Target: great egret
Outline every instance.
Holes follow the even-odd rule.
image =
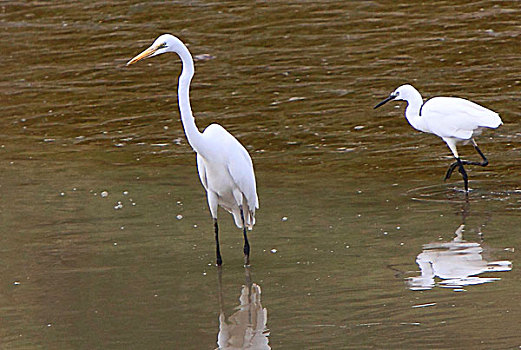
[[[222,282],[222,269],[218,269],[218,288],[219,310],[219,331],[217,337],[218,350],[270,350],[269,339],[270,332],[267,326],[267,309],[261,304],[261,287],[256,283],[252,282],[251,274],[249,267],[245,266],[245,283],[242,287],[239,299],[240,304],[234,308],[234,313],[226,318],[224,310],[224,296]]]
[[[399,87],[387,98],[376,105],[375,109],[392,100],[403,100],[407,102],[407,106],[405,110],[405,116],[412,127],[420,131],[437,135],[445,141],[457,161],[450,165],[446,174],[445,181],[449,178],[457,166],[463,178],[466,192],[468,195],[468,176],[463,165],[477,165],[484,166],[488,165],[488,160],[479,148],[473,138],[480,128],[497,128],[502,124],[502,120],[497,113],[465,99],[454,97],[435,97],[423,102],[422,95],[412,86],[407,84]],[[482,159],[482,162],[460,160],[456,145],[459,141],[470,141]]]
[[[214,224],[216,248],[216,262],[218,266],[222,265],[222,260],[219,243],[217,215],[219,205],[232,214],[238,228],[243,228],[244,244],[244,259],[245,265],[249,265],[250,247],[247,236],[246,228],[251,230],[255,222],[255,210],[259,208],[258,197],[256,191],[256,183],[252,161],[247,151],[240,142],[219,124],[211,124],[201,133],[196,126],[190,105],[189,94],[190,83],[194,73],[194,65],[192,57],[188,49],[181,40],[171,34],[165,34],[158,37],[151,46],[128,62],[127,66],[146,58],[169,52],[178,54],[182,62],[182,72],[179,77],[178,90],[178,100],[181,118],[187,140],[197,155],[197,167],[200,179],[207,193],[207,198],[210,211]]]

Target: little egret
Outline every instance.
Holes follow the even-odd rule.
[[[412,127],[420,131],[437,135],[445,141],[457,161],[450,165],[445,176],[445,181],[449,178],[457,166],[464,180],[465,191],[468,195],[468,176],[463,165],[477,165],[484,166],[488,165],[488,161],[472,137],[478,133],[480,128],[498,128],[502,123],[500,116],[496,113],[475,103],[462,98],[452,97],[434,97],[424,102],[421,95],[413,86],[407,84],[399,87],[387,98],[376,105],[375,109],[392,100],[403,100],[407,102],[407,106],[405,110],[405,116]],[[482,159],[482,162],[461,160],[455,144],[462,141],[470,141]]]
[[[178,101],[182,123],[188,141],[197,155],[197,168],[201,182],[207,192],[207,199],[214,225],[216,248],[216,262],[218,266],[222,265],[222,260],[219,243],[217,215],[219,205],[232,214],[236,225],[243,229],[244,245],[244,265],[249,265],[250,246],[248,241],[246,228],[251,230],[255,222],[255,210],[259,208],[254,171],[251,158],[247,151],[240,142],[219,124],[211,124],[201,133],[196,126],[190,105],[189,94],[190,83],[194,73],[194,65],[192,57],[188,49],[181,40],[171,34],[165,34],[158,37],[150,47],[129,61],[127,66],[146,58],[169,52],[174,52],[179,56],[182,62],[182,71],[179,77],[178,90]]]

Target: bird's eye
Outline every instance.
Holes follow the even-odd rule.
[[[398,90],[395,94],[397,96],[400,94]]]
[[[167,44],[165,43],[163,43],[159,45],[158,48],[158,49],[162,49],[167,47]]]

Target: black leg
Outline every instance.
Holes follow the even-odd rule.
[[[244,214],[242,206],[240,206],[240,210],[241,218],[243,226],[244,246],[244,258],[245,266],[249,266],[250,265],[249,260],[250,251],[250,247],[247,236],[247,231],[244,218]]]
[[[482,158],[483,162],[482,162],[475,165],[487,166],[488,165],[488,161],[484,154],[482,152],[479,148],[475,142],[473,142],[474,147],[475,149]]]
[[[462,173],[461,168],[465,165],[472,165],[487,166],[489,162],[485,156],[474,141],[472,140],[475,149],[481,157],[482,158],[482,162],[469,161],[463,160],[457,158],[457,161],[451,164],[448,169],[446,175],[444,179],[445,180],[449,179],[453,171],[458,167],[460,168],[459,172]]]
[[[450,177],[457,166],[459,166],[459,164],[457,160],[456,162],[452,163],[449,167],[446,174],[444,179],[445,181],[450,178]]]
[[[482,158],[482,162],[471,161],[461,160],[461,163],[465,165],[473,165],[486,166],[488,165],[488,161],[484,154],[482,152],[474,141],[473,140],[473,145],[475,149],[481,157]]]
[[[218,234],[218,224],[217,219],[214,219],[215,238],[216,244],[216,264],[217,266],[221,266],[222,264],[222,259],[220,251],[219,239]]]
[[[458,158],[457,157],[457,162],[459,166],[459,171],[462,176],[464,181],[465,191],[468,196],[468,176],[465,170],[463,165],[464,163]]]

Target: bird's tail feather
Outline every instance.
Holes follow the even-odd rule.
[[[503,123],[499,115],[500,114],[494,113],[492,116],[492,114],[487,117],[488,118],[483,118],[483,120],[480,124],[480,126],[490,128],[496,128],[503,124]]]
[[[250,230],[252,230],[255,223],[255,221],[254,212],[253,212],[249,210],[245,210],[244,213],[244,219],[246,227]],[[231,211],[228,211],[233,215],[235,223],[238,228],[243,228],[241,216],[239,207],[235,210]]]

